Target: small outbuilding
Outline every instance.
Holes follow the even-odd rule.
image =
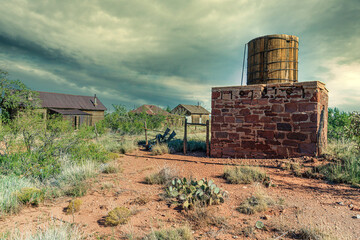
[[[171,114],[165,110],[164,110],[157,106],[153,105],[143,105],[139,107],[131,111],[131,112],[140,114],[141,113],[145,113],[149,115],[162,115],[166,116]]]
[[[104,119],[104,113],[107,109],[96,96],[85,96],[65,94],[61,93],[42,92],[38,91],[42,109],[38,110],[43,113],[45,118],[49,115],[57,114],[61,115],[65,119],[71,121],[74,128],[78,128],[83,125],[93,126],[99,121]]]
[[[206,123],[207,119],[208,121],[209,119],[210,112],[203,107],[199,105],[191,105],[179,104],[178,106],[174,108],[171,112],[173,114],[181,115],[186,117],[188,123]]]

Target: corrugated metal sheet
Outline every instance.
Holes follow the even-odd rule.
[[[90,114],[89,114],[80,110],[76,109],[66,110],[60,109],[56,109],[50,108],[48,109],[57,113],[59,113],[63,115],[92,115]]]
[[[93,110],[106,110],[106,108],[97,97],[97,104],[95,107],[94,102],[94,97],[92,96],[85,96],[65,94],[60,93],[40,92],[39,90],[39,96],[41,100],[42,104],[42,107],[47,108],[57,108],[70,109]]]

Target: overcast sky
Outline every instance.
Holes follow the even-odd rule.
[[[354,0],[220,0],[97,0],[76,1],[72,0],[0,0],[0,68],[9,72],[11,79],[18,79],[34,90],[84,95],[92,95],[96,93],[104,104],[109,108],[114,104],[123,104],[130,108],[144,104],[175,107],[178,103],[191,104],[200,103],[210,110],[210,97],[211,87],[235,85],[240,85],[244,46],[250,39],[269,34],[289,34],[298,36],[300,41],[299,52],[299,81],[323,81],[330,92],[330,106],[346,110],[360,110],[360,0]]]

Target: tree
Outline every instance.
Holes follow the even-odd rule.
[[[0,108],[1,120],[7,121],[20,109],[31,109],[35,108],[39,106],[39,102],[38,93],[28,88],[25,84],[18,80],[9,80],[8,78],[9,74],[7,72],[0,69]]]

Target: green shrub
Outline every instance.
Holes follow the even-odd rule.
[[[195,206],[203,206],[216,205],[224,202],[224,200],[226,193],[216,186],[216,184],[211,180],[208,181],[204,179],[198,181],[194,180],[188,180],[185,178],[182,179],[174,178],[166,189],[166,196],[177,199],[174,203],[186,210]]]
[[[44,200],[44,194],[40,189],[33,187],[23,187],[25,188],[21,188],[17,193],[16,191],[16,196],[19,202],[23,204],[28,204],[28,203],[35,206],[38,206],[40,202]]]
[[[144,113],[139,113],[141,114],[129,112],[124,106],[118,105],[113,105],[115,111],[111,113],[106,113],[105,116],[104,124],[115,132],[122,134],[139,134],[144,132],[144,126],[145,120],[147,124],[147,128],[152,129],[156,129],[160,128],[165,121],[165,116],[161,115],[151,115]]]
[[[60,165],[56,158],[46,153],[36,152],[19,152],[11,154],[0,156],[0,174],[7,175],[13,174],[19,176],[29,176],[43,180],[52,177],[60,172]]]
[[[74,199],[70,201],[68,207],[66,209],[66,213],[68,214],[72,214],[76,212],[80,211],[80,209],[82,202],[80,199]]]
[[[145,178],[145,183],[150,184],[166,184],[170,181],[176,177],[177,173],[178,172],[174,169],[169,167],[163,167],[158,173],[152,174],[150,175]]]
[[[350,114],[346,112],[341,112],[339,109],[335,108],[328,108],[328,138],[331,139],[335,139],[339,140],[345,138],[346,136],[346,128],[349,127],[351,122],[350,118]]]
[[[77,160],[75,161],[88,160],[93,160],[99,162],[105,162],[109,160],[109,152],[104,149],[100,144],[85,142],[81,142],[83,143],[76,144],[72,146],[69,150],[69,152],[71,155],[72,159]]]
[[[108,226],[116,226],[120,224],[126,224],[132,214],[132,213],[128,208],[124,207],[116,207],[116,208],[110,211],[105,219],[105,225]]]
[[[177,228],[165,229],[154,231],[150,234],[143,239],[145,240],[191,240],[195,239],[193,237],[192,230],[188,227],[187,226],[185,227]]]
[[[206,150],[206,143],[205,141],[197,140],[188,140],[187,143],[187,151],[190,152],[198,152],[196,151],[205,152]],[[173,153],[178,152],[182,152],[183,150],[183,140],[177,139],[170,141],[168,144],[170,151],[171,152]]]
[[[228,183],[235,184],[249,184],[255,182],[262,182],[266,181],[268,177],[265,172],[255,167],[234,167],[230,168],[226,168],[224,171],[223,178],[227,180]]]
[[[319,166],[313,169],[313,172],[322,174],[324,177],[330,181],[338,183],[360,184],[360,153],[358,147],[354,142],[341,140],[343,141],[332,141],[328,144],[327,153],[327,157],[332,160],[329,164]]]
[[[153,146],[152,147],[151,149],[152,155],[159,155],[166,154],[170,152],[168,145],[165,143],[161,143],[163,144],[157,144]]]

